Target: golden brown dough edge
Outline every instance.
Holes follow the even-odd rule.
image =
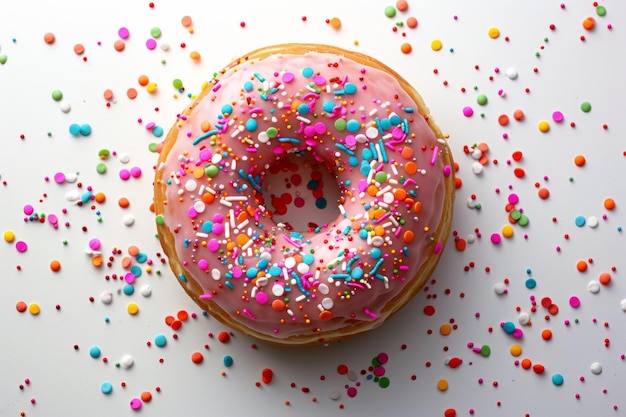
[[[430,128],[438,139],[443,139],[440,144],[440,151],[444,164],[452,168],[450,176],[444,178],[445,198],[440,222],[433,236],[433,242],[441,243],[445,247],[451,228],[455,195],[454,162],[450,149],[443,135],[431,116],[430,111],[419,93],[402,77],[397,72],[378,60],[364,54],[328,45],[286,43],[258,49],[232,62],[224,71],[250,59],[261,59],[276,54],[304,54],[308,52],[332,53],[348,58],[365,65],[382,70],[393,76],[416,103],[420,114],[425,118]],[[329,343],[346,339],[377,327],[387,319],[381,319],[370,322],[362,322],[336,330],[301,335],[284,338],[279,338],[254,331],[235,320],[212,300],[199,298],[203,291],[200,286],[183,266],[175,251],[174,235],[167,225],[167,217],[165,223],[157,226],[158,236],[164,251],[168,258],[170,266],[183,288],[196,304],[226,326],[269,343],[288,346],[303,346]],[[435,269],[442,255],[440,254],[429,257],[416,273],[414,279],[410,280],[404,290],[385,305],[383,312],[388,312],[390,317],[415,296],[426,283]],[[162,146],[158,160],[154,183],[154,201],[155,215],[165,215],[165,196],[166,185],[162,180],[164,174],[162,166],[177,139],[178,128],[175,124],[169,132]],[[206,87],[182,114],[189,115],[193,109],[211,89]],[[426,249],[433,251],[432,243]]]

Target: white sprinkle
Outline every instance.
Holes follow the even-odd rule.
[[[125,226],[131,226],[134,224],[135,220],[134,216],[131,214],[126,214],[123,218],[123,222]]]
[[[595,375],[600,375],[598,374],[602,373],[602,366],[599,362],[595,362],[591,364],[590,368],[591,372]]]
[[[140,289],[141,296],[148,297],[152,294],[152,289],[150,285],[148,284],[144,284]]]
[[[530,321],[530,317],[528,313],[524,312],[521,312],[518,317],[518,321],[520,324],[521,325],[525,325],[529,323]]]
[[[588,289],[590,293],[597,294],[600,290],[600,284],[599,282],[595,280],[591,280],[588,284]]]
[[[134,360],[132,356],[127,354],[127,355],[122,356],[122,357],[120,360],[120,364],[122,367],[127,369],[128,368],[132,367],[134,363]]]
[[[103,291],[100,295],[100,299],[102,303],[106,304],[110,304],[111,303],[113,299],[113,295],[111,291]]]
[[[595,228],[597,227],[599,222],[597,217],[595,216],[590,216],[587,220],[587,225],[591,228]]]
[[[220,204],[221,204],[228,207],[232,207],[232,203],[224,199],[221,199],[219,200]]]
[[[503,284],[505,283],[498,282],[500,283],[496,283],[493,288],[495,293],[498,295],[503,295],[507,293],[507,290],[505,285]]]

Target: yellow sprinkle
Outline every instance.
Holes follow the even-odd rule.
[[[522,351],[522,347],[518,344],[512,344],[510,348],[510,352],[512,356],[517,357],[521,355]]]
[[[538,123],[538,128],[541,132],[545,133],[545,132],[549,131],[550,127],[549,123],[547,121],[543,120]]]
[[[14,241],[15,237],[14,231],[8,230],[4,232],[4,240],[9,243]]]
[[[139,308],[137,304],[135,303],[129,303],[127,306],[127,312],[132,315],[136,315],[139,311]]]
[[[38,315],[40,312],[40,307],[37,303],[33,303],[29,305],[29,312],[33,315]]]
[[[514,230],[512,226],[510,225],[506,225],[502,227],[501,232],[504,237],[509,238],[513,236],[514,232]]]
[[[157,84],[153,82],[150,82],[146,87],[146,89],[148,93],[152,93],[156,92],[157,86]]]
[[[451,333],[452,328],[449,324],[445,323],[441,325],[439,330],[441,335],[447,336],[448,335]]]
[[[437,389],[441,391],[446,391],[448,388],[448,381],[445,379],[440,379],[437,383]]]
[[[442,47],[443,46],[441,40],[436,39],[431,42],[431,48],[435,51],[439,51]]]
[[[488,34],[490,38],[495,39],[499,37],[500,33],[499,29],[495,27],[491,27],[488,31]]]

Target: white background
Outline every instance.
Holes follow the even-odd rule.
[[[0,72],[0,232],[13,231],[15,242],[0,241],[0,416],[120,416],[136,414],[128,404],[146,390],[154,397],[138,411],[144,415],[359,415],[442,415],[451,407],[461,416],[624,415],[626,314],[619,305],[626,296],[623,231],[626,192],[623,186],[626,127],[623,114],[626,7],[622,1],[605,1],[606,17],[598,16],[592,1],[490,1],[409,1],[409,10],[388,19],[383,9],[392,2],[368,1],[178,2],[116,1],[23,1],[4,6],[0,18],[0,54],[8,57]],[[455,249],[453,235],[430,286],[380,329],[340,344],[299,349],[267,346],[235,332],[229,343],[220,343],[215,335],[226,328],[198,311],[160,259],[151,206],[152,168],[157,158],[148,145],[160,140],[144,127],[151,121],[167,131],[201,85],[230,60],[258,47],[283,42],[322,42],[370,54],[394,68],[420,90],[442,130],[448,134],[463,184],[457,193],[453,228],[463,240],[481,234],[464,252]],[[121,294],[122,283],[104,277],[125,272],[120,263],[130,245],[136,245],[156,263],[138,279],[134,295]],[[106,203],[78,207],[65,198],[78,183],[57,184],[51,179],[58,172],[77,175],[83,186],[106,194]],[[516,193],[531,223],[525,228],[513,224],[514,235],[495,246],[488,238],[509,223],[505,207],[509,193]],[[118,247],[112,267],[94,268],[85,249],[91,238],[100,238],[106,255]],[[385,372],[391,383],[385,390],[368,378],[370,361],[382,351],[390,355]],[[463,148],[481,142],[488,143],[490,160],[480,175],[472,173],[473,160]],[[37,213],[58,215],[60,226],[24,220],[23,206],[30,203]],[[164,318],[181,310],[197,313],[174,335]],[[550,297],[560,310],[552,316],[539,304],[532,314],[530,298]],[[593,295],[587,287],[603,272],[611,272],[612,282]],[[546,366],[542,376],[514,364],[523,357]],[[92,135],[75,138],[68,133],[71,123],[92,125]],[[112,48],[121,26],[131,30],[123,53]],[[499,324],[510,320],[525,333],[519,341],[503,331]],[[107,174],[96,173],[101,148],[118,152],[105,161]],[[142,177],[122,182],[118,170],[140,166]],[[41,306],[40,315],[16,312],[18,300]],[[158,84],[156,93],[150,94],[136,82],[142,73]],[[153,52],[144,46],[154,26],[163,31]],[[599,219],[597,228],[575,226],[576,216]],[[274,370],[274,381],[256,387],[265,366]],[[473,352],[467,343],[491,346],[489,358]],[[160,332],[168,337],[167,347],[146,346]],[[458,327],[449,336],[440,335],[439,326],[452,320]],[[418,19],[418,28],[395,26],[411,15]],[[589,15],[597,19],[594,31],[583,30],[582,21]],[[136,362],[129,369],[114,366],[126,354]],[[357,374],[354,381],[336,371],[341,363]],[[524,353],[517,359],[508,352],[511,344],[520,343]],[[187,91],[177,95],[171,81],[181,78]],[[99,301],[103,290],[115,293],[110,306]],[[204,353],[204,363],[196,365],[189,358],[195,350]],[[496,295],[493,287],[508,280],[507,295]],[[519,312],[531,313],[531,326],[518,323]],[[193,17],[193,34],[180,23],[184,15]],[[139,305],[140,313],[132,317],[125,309],[130,301]],[[132,205],[124,211],[116,205],[119,197],[128,197]],[[539,199],[536,184],[550,189],[549,199]],[[616,209],[608,212],[602,204],[609,196],[616,201]],[[108,108],[102,92],[112,89],[116,96]],[[336,31],[324,20],[339,17],[343,25]],[[523,151],[523,160],[506,164],[515,150]],[[453,356],[464,360],[455,370],[445,364]],[[578,272],[576,262],[591,259],[587,272]],[[103,357],[91,359],[89,347],[100,346]],[[144,298],[137,290],[149,283],[153,295]],[[585,155],[587,164],[578,168],[573,161],[577,154]],[[480,211],[466,206],[472,194],[481,205]],[[552,121],[552,112],[559,110],[566,116],[562,123]],[[105,380],[114,386],[109,396],[99,391]],[[61,261],[61,270],[53,273],[48,266],[53,259]],[[508,127],[497,124],[501,113],[512,118]],[[512,120],[515,108],[525,111],[524,121]],[[56,88],[64,92],[62,103],[50,98]],[[565,377],[561,387],[551,383],[555,372]],[[29,244],[26,253],[15,250],[18,239]],[[80,42],[87,50],[80,58],[72,50]],[[567,301],[575,294],[582,304],[575,310]],[[449,381],[447,392],[436,389],[440,378]],[[125,96],[131,86],[140,92],[134,101]],[[47,31],[57,35],[50,46],[42,38]],[[536,125],[548,120],[550,131],[542,134]],[[346,386],[358,387],[357,397],[347,397]],[[603,373],[594,376],[589,368],[598,361]],[[430,49],[435,38],[444,43],[440,52]],[[400,52],[402,42],[412,43],[411,54]],[[490,99],[484,107],[475,102],[479,93]],[[130,228],[122,221],[129,212],[136,220]],[[487,36],[491,26],[501,30],[498,39]],[[538,281],[535,289],[524,287],[528,276]],[[200,63],[189,59],[189,51],[201,52]],[[552,329],[552,341],[542,340],[543,329]],[[512,171],[521,166],[527,175],[519,180]],[[235,359],[232,368],[223,365],[225,354]],[[474,108],[473,117],[462,116],[465,105]],[[505,70],[514,68],[520,76],[512,81]],[[593,106],[587,114],[579,109],[585,100]],[[436,309],[431,317],[422,312],[428,304]],[[70,113],[61,112],[61,104],[71,104]],[[336,390],[342,395],[337,401],[328,396]]]

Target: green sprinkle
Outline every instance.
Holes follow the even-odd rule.
[[[183,83],[182,80],[178,79],[174,79],[173,82],[173,84],[174,88],[179,89],[183,87]]]
[[[596,12],[598,16],[605,16],[606,14],[606,8],[604,6],[600,5],[599,4],[596,8]]]
[[[385,15],[390,18],[394,17],[396,15],[396,11],[395,7],[391,6],[387,6],[384,10]]]
[[[98,163],[96,167],[96,172],[100,174],[102,174],[106,173],[107,169],[107,165],[101,162],[102,163]]]
[[[156,223],[156,224],[160,226],[165,224],[165,220],[163,215],[157,215],[155,219]]]
[[[160,28],[156,27],[153,27],[150,32],[150,33],[153,38],[157,38],[161,36],[162,33]]]
[[[482,347],[481,345],[481,350],[480,352],[483,357],[487,357],[490,356],[491,350],[489,346],[487,345],[483,345]]]
[[[55,101],[59,101],[63,98],[63,94],[61,90],[55,89],[57,90],[53,90],[51,94],[53,100]]]
[[[380,378],[379,382],[379,386],[382,388],[386,388],[389,386],[390,382],[389,378],[384,376]]]
[[[155,152],[157,151],[157,143],[153,142],[148,145],[148,147],[149,151],[154,153]]]
[[[591,109],[591,105],[589,102],[585,101],[580,104],[580,109],[584,112],[586,113],[590,111]]]
[[[98,155],[101,159],[105,159],[109,157],[110,153],[111,152],[107,149],[103,149],[99,151]]]
[[[478,95],[476,99],[477,103],[477,104],[482,105],[486,105],[488,101],[487,95],[481,94],[479,95]]]

